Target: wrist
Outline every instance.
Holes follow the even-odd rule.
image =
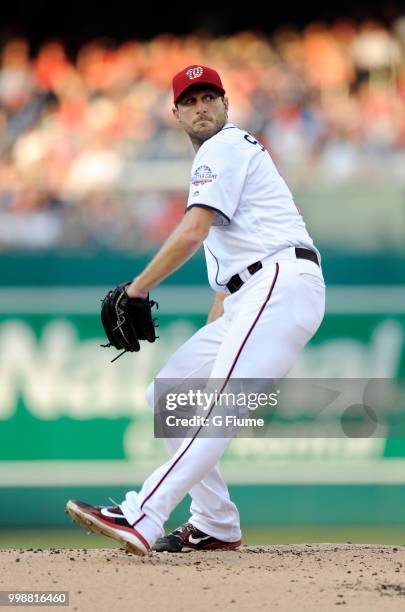
[[[147,298],[149,291],[149,287],[145,286],[141,281],[139,277],[136,277],[131,284],[127,286],[126,291],[129,297],[134,297],[132,298],[139,297],[145,299]]]

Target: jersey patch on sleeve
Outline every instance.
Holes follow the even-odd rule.
[[[211,183],[216,180],[218,175],[212,172],[211,168],[206,165],[200,165],[195,171],[191,178],[191,184],[195,186],[200,186],[209,183]]]

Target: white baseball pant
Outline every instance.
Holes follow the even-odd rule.
[[[224,383],[231,378],[283,378],[294,364],[300,351],[316,332],[324,316],[325,304],[325,286],[321,269],[311,261],[296,258],[293,246],[263,260],[263,268],[247,280],[240,289],[225,299],[223,316],[200,329],[172,355],[157,377],[174,379],[203,378],[222,379]],[[145,481],[139,492],[129,491],[120,507],[129,523],[136,528],[151,546],[164,532],[164,524],[172,511],[188,492],[192,497],[190,522],[204,532],[223,541],[235,541],[241,538],[239,512],[230,498],[227,487],[221,476],[218,462],[231,438],[205,438],[197,435],[193,438],[180,439],[174,438],[164,440],[171,456],[167,462],[155,470]],[[153,409],[153,383],[147,390],[148,402]]]

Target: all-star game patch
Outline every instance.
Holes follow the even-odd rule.
[[[191,178],[191,183],[195,186],[203,185],[212,182],[217,179],[218,175],[213,173],[210,167],[206,165],[203,165],[198,167],[194,173]]]

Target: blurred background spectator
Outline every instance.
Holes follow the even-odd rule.
[[[270,36],[248,31],[225,37],[192,34],[184,36],[161,34],[147,41],[131,40],[117,44],[105,38],[84,43],[74,55],[68,54],[61,39],[46,40],[33,53],[26,38],[8,38],[0,51],[0,249],[95,246],[146,249],[162,241],[184,212],[188,173],[194,152],[184,134],[177,128],[171,114],[171,76],[188,64],[200,63],[213,66],[221,73],[230,101],[230,119],[259,138],[269,150],[279,168],[291,185],[396,183],[401,189],[405,184],[405,17],[386,25],[371,18],[360,22],[342,18],[329,25],[316,21],[300,29],[281,27]]]

